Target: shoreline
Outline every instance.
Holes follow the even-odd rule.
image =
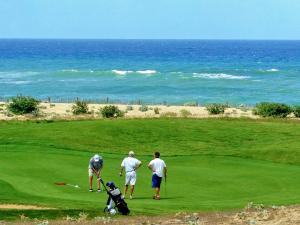
[[[124,118],[154,118],[167,117],[190,118],[220,118],[224,117],[235,118],[246,118],[257,119],[261,117],[252,114],[252,108],[236,108],[232,107],[226,108],[224,113],[216,115],[210,115],[205,106],[178,106],[172,105],[168,106],[164,105],[136,105],[114,104],[88,104],[89,110],[89,114],[73,115],[72,111],[72,107],[75,103],[54,103],[41,102],[39,105],[39,111],[38,115],[26,114],[28,115],[13,115],[7,111],[5,102],[0,102],[0,120],[16,120],[39,119],[61,119],[65,120],[84,119],[100,119],[102,118],[99,112],[104,106],[113,105],[117,106],[120,110],[124,112]],[[148,110],[144,111],[139,109],[143,106],[146,106]],[[158,109],[159,114],[155,113],[154,109]]]

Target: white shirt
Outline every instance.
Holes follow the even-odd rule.
[[[164,168],[166,168],[166,165],[164,161],[159,158],[156,158],[152,160],[149,164],[149,166],[151,166],[153,170],[153,174],[155,174],[160,177],[163,177],[164,173]]]
[[[135,171],[135,170],[141,163],[142,162],[133,157],[127,157],[125,158],[124,159],[121,164],[121,167],[124,167],[126,173]]]

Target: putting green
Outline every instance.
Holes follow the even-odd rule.
[[[101,212],[108,196],[104,193],[88,193],[88,179],[87,170],[89,158],[97,151],[104,156],[103,180],[112,180],[123,189],[124,177],[118,177],[120,163],[131,146],[122,145],[126,140],[114,138],[114,134],[119,137],[119,132],[124,132],[127,125],[126,138],[130,144],[138,143],[135,148],[139,154],[138,158],[144,163],[138,172],[138,180],[134,200],[127,200],[133,214],[150,214],[169,213],[181,211],[198,211],[235,209],[243,207],[249,202],[269,204],[292,204],[300,202],[300,183],[298,178],[300,173],[299,159],[291,159],[286,155],[294,149],[285,149],[288,143],[283,141],[287,139],[291,146],[295,146],[294,154],[298,154],[299,146],[295,133],[299,132],[299,123],[289,123],[277,121],[265,121],[257,122],[245,120],[139,120],[121,121],[85,121],[42,123],[38,124],[31,122],[4,122],[0,124],[2,128],[0,132],[0,203],[8,203],[33,204],[56,208],[60,210],[80,210]],[[151,178],[151,172],[145,167],[152,158],[149,149],[161,149],[162,157],[167,163],[169,174],[167,184],[162,186],[162,201],[152,201]],[[256,146],[265,146],[261,142],[269,139],[270,145],[276,146],[270,154],[274,156],[282,151],[282,161],[295,160],[294,164],[280,163],[280,157],[270,161],[271,156],[266,157],[268,161],[261,159],[269,147],[265,141],[266,148],[257,149],[257,158],[254,152],[248,151]],[[223,131],[237,125],[241,130],[245,130],[248,135],[242,132],[237,132],[230,143],[228,139],[220,147],[220,138],[229,138],[227,133],[222,136]],[[77,189],[70,186],[56,186],[54,182],[64,182],[72,184],[78,184],[81,188]],[[176,147],[176,138],[180,138],[177,133],[185,133],[186,153],[184,147],[184,140],[180,139]],[[258,133],[251,145],[248,140]],[[203,134],[199,128],[206,128],[207,132]],[[82,148],[86,144],[92,151]],[[214,144],[216,148],[216,154],[212,154]],[[140,148],[145,149],[145,155],[141,152]],[[157,135],[157,129],[164,135]],[[111,146],[106,145],[111,138]],[[97,133],[96,126],[102,131]],[[264,133],[268,128],[271,133]],[[224,155],[220,154],[223,147]],[[240,142],[240,147],[234,144]],[[159,143],[163,143],[161,148],[159,148]],[[153,123],[162,125],[157,127]],[[139,129],[143,127],[144,132]]]

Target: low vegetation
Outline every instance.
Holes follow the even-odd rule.
[[[126,107],[126,111],[132,111],[133,110],[133,106],[130,106],[130,105]]]
[[[76,100],[74,105],[72,107],[72,112],[74,115],[87,114],[89,109],[88,108],[88,103],[86,101],[82,100]]]
[[[293,111],[295,116],[295,117],[299,118],[300,116],[300,106],[295,106]]]
[[[154,110],[154,112],[156,115],[160,113],[159,110],[159,109],[160,108],[156,107],[152,110]]]
[[[273,117],[284,118],[288,116],[289,114],[293,112],[293,109],[289,105],[280,103],[264,102],[257,104],[253,111],[254,114],[257,115],[264,117]]]
[[[12,113],[17,115],[30,114],[36,114],[38,111],[38,106],[40,102],[40,101],[32,97],[28,96],[16,96],[18,97],[13,97],[9,103],[8,104],[7,109]]]
[[[198,103],[196,102],[187,102],[182,105],[186,106],[198,106]]]
[[[210,104],[207,106],[206,107],[209,113],[213,115],[223,114],[224,113],[226,108],[228,108],[228,105],[225,104],[213,103],[211,104]]]
[[[124,115],[124,114],[117,106],[111,105],[107,105],[109,106],[104,106],[104,107],[100,109],[100,112],[103,118],[114,118],[123,117]]]
[[[176,112],[163,112],[165,113],[161,113],[160,116],[160,117],[164,118],[162,117],[177,117],[178,116]]]
[[[188,117],[192,115],[193,114],[189,111],[185,109],[181,109],[180,112],[181,117]]]
[[[144,105],[143,105],[139,107],[139,111],[144,112],[148,111],[148,106]]]

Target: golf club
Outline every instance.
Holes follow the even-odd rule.
[[[70,184],[63,182],[55,182],[55,185],[62,186],[68,186],[76,188],[80,188],[80,186],[76,184]]]
[[[166,193],[164,193],[167,198],[167,177],[165,175],[165,179],[164,192]]]

